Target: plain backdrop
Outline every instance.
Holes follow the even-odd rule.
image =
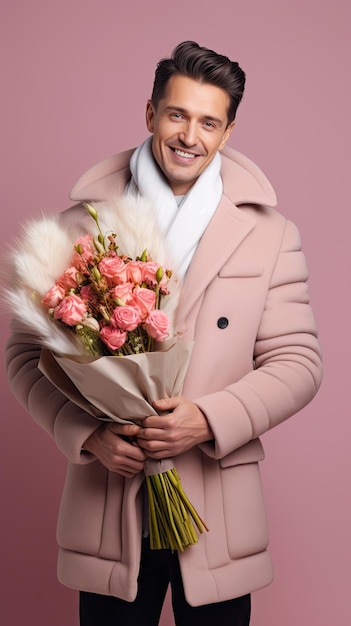
[[[180,42],[189,38],[239,61],[247,74],[247,88],[229,144],[247,155],[261,167],[277,190],[280,211],[298,224],[309,264],[311,297],[324,354],[325,376],[322,388],[313,402],[296,416],[263,437],[267,458],[261,467],[271,531],[270,549],[275,565],[275,583],[253,595],[252,626],[345,626],[349,625],[350,561],[350,366],[350,227],[349,204],[350,174],[350,0],[215,0],[140,1],[98,0],[3,0],[0,7],[1,121],[0,158],[1,243],[11,242],[24,218],[69,207],[68,192],[79,175],[96,162],[112,154],[139,144],[147,135],[144,120],[145,103],[151,92],[155,64]],[[2,358],[0,419],[1,542],[0,621],[7,626],[77,626],[77,592],[62,587],[56,580],[56,519],[66,463],[50,440],[20,407],[8,388]],[[2,353],[8,333],[8,317],[3,313],[0,326]],[[161,626],[174,625],[168,598],[162,617]]]

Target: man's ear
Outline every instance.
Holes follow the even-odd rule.
[[[222,141],[219,147],[219,150],[221,150],[226,144],[228,140],[235,125],[235,120],[233,120],[227,127],[224,134]]]
[[[150,99],[147,101],[146,112],[146,125],[149,132],[152,133],[154,132],[154,117],[155,115],[154,108]]]

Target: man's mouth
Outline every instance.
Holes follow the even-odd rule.
[[[174,149],[174,152],[179,156],[183,158],[194,159],[196,155],[192,153],[187,152],[179,149]]]

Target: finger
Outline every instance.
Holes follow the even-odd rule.
[[[137,446],[129,444],[121,440],[120,444],[114,452],[106,452],[104,464],[112,471],[124,474],[126,473],[135,474],[143,470],[146,455],[144,451]]]
[[[134,443],[130,443],[122,439],[117,443],[115,455],[117,458],[128,459],[128,462],[132,461],[133,462],[144,462],[146,456],[143,450],[139,446]]]
[[[165,430],[171,430],[175,428],[178,420],[176,416],[175,412],[171,411],[161,415],[149,416],[143,420],[143,427],[140,431],[136,436],[143,436],[144,430],[156,429],[164,431]]]
[[[140,428],[141,427],[136,424],[122,424],[117,422],[113,422],[108,424],[108,428],[115,434],[120,435],[127,437],[135,437],[139,432]]]
[[[173,410],[182,403],[183,399],[181,396],[174,396],[176,397],[168,398],[164,398],[156,400],[153,402],[153,406],[159,411],[169,411]]]
[[[147,453],[147,458],[156,459],[163,459],[172,457],[176,455],[176,451],[170,450],[172,449],[162,447],[161,449],[153,450],[145,450]]]
[[[166,416],[154,417],[146,418],[144,421],[144,426],[139,432],[136,436],[136,439],[151,440],[153,439],[158,440],[169,440],[172,436],[176,434],[176,421],[168,415]]]
[[[116,462],[109,467],[110,471],[121,474],[125,477],[130,478],[141,472],[143,469],[143,464],[131,464],[124,462]]]

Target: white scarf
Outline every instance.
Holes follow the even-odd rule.
[[[223,188],[222,180],[220,175],[221,163],[221,157],[217,151],[215,157],[181,201],[179,205],[170,187],[164,179],[152,153],[152,137],[150,137],[135,150],[130,161],[130,166],[132,178],[127,188],[126,192],[140,195],[150,200],[155,205],[159,227],[166,237],[166,244],[169,248],[172,260],[176,265],[178,275],[184,277],[200,239],[211,219],[221,199]]]

